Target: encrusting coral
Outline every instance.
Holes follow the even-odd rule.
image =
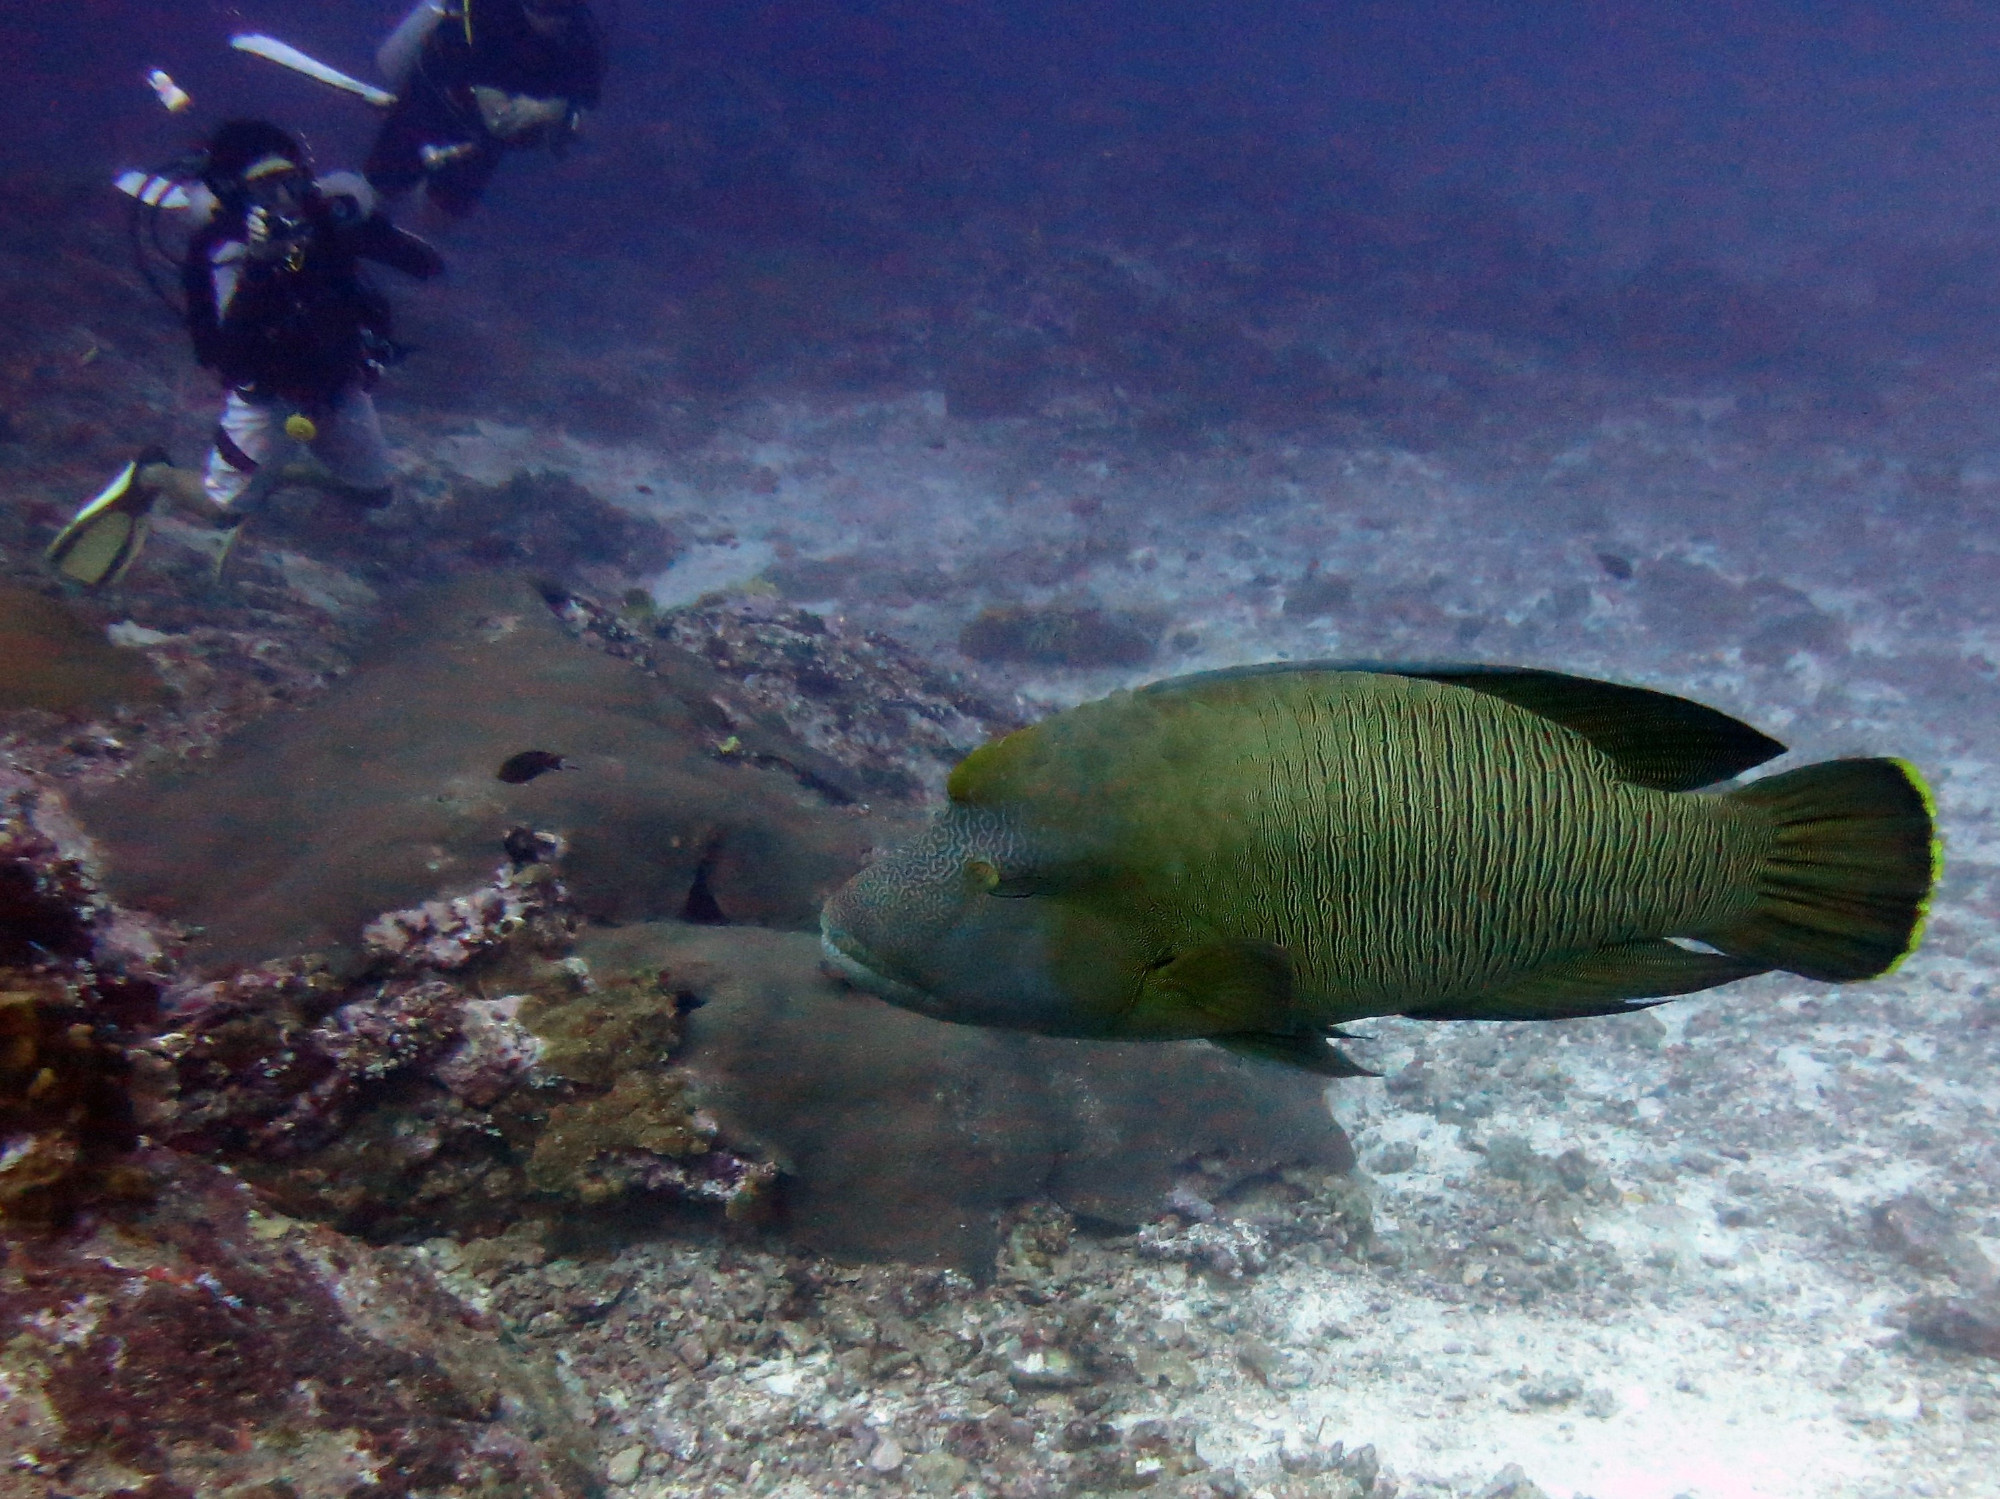
[[[365,927],[366,968],[344,980],[320,959],[270,963],[172,991],[172,1029],[156,1042],[178,1083],[151,1126],[162,1140],[225,1159],[290,1211],[384,1237],[435,1226],[491,1232],[524,1214],[555,1217],[574,1205],[599,1206],[630,1194],[665,1201],[720,1202],[740,1216],[770,1187],[776,1168],[727,1150],[714,1121],[696,1110],[670,1058],[681,1042],[680,1008],[694,999],[650,974],[623,975],[600,986],[568,951],[576,916],[557,864],[565,845],[552,835],[518,827],[506,839],[511,855],[483,888],[382,915]]]
[[[561,950],[576,929],[567,891],[554,885],[556,865],[567,849],[561,837],[522,828],[509,833],[510,865],[497,871],[492,882],[470,894],[427,901],[412,909],[385,913],[362,928],[362,948],[371,959],[392,961],[399,969],[458,970],[518,936],[534,950]]]

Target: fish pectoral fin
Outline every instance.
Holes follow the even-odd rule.
[[[1664,999],[1701,990],[1769,971],[1768,965],[1723,954],[1690,950],[1663,939],[1616,944],[1559,958],[1486,994],[1403,1012],[1410,1018],[1433,1020],[1547,1020],[1609,1015],[1645,1008]]]
[[[1188,1035],[1273,1031],[1289,1023],[1294,987],[1291,955],[1279,945],[1250,939],[1231,939],[1193,948],[1146,972],[1135,1014],[1149,1029],[1160,1028]]]
[[[1208,1037],[1212,1044],[1246,1058],[1285,1065],[1327,1078],[1374,1077],[1382,1075],[1356,1063],[1324,1035],[1308,1033],[1296,1035],[1271,1032],[1244,1032]]]

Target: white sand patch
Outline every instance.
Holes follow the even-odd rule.
[[[736,589],[756,578],[776,557],[776,552],[768,543],[739,541],[721,544],[695,545],[684,550],[670,567],[648,580],[646,586],[657,606],[666,609],[693,603],[707,595]]]

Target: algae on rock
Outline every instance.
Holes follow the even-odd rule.
[[[608,1094],[554,1106],[527,1166],[528,1182],[538,1190],[555,1195],[570,1195],[588,1204],[601,1203],[647,1183],[648,1157],[674,1160],[706,1153],[716,1129],[703,1129],[688,1100],[684,1079],[647,1072],[629,1072],[618,1078]]]
[[[600,1492],[593,1439],[549,1363],[443,1289],[416,1262],[277,1215],[238,1179],[170,1151],[150,1151],[143,1159],[161,1188],[149,1206],[121,1205],[0,1252],[0,1384],[9,1388],[5,1421],[15,1449],[34,1458],[10,1463],[0,1489],[21,1499],[60,1499],[80,1493],[231,1494],[371,1492],[455,1499],[577,1499]],[[365,1473],[383,1473],[383,1484],[362,1484]]]
[[[662,984],[658,975],[621,974],[603,983],[580,983],[571,972],[553,964],[554,973],[535,986],[520,1008],[519,1021],[541,1041],[540,1069],[550,1077],[598,1088],[612,1087],[629,1069],[662,1064],[682,1041],[681,1006],[687,1002]]]
[[[676,1000],[655,981],[629,976],[602,988],[592,985],[572,994],[536,992],[523,1004],[519,1019],[542,1043],[540,1068],[548,1077],[591,1090],[583,1096],[552,1106],[527,1164],[527,1182],[537,1191],[594,1205],[608,1201],[646,1183],[648,1165],[707,1152],[716,1130],[698,1124],[681,1078],[658,1072],[682,1037]]]

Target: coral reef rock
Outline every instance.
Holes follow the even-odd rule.
[[[1064,667],[1137,666],[1152,660],[1163,624],[1159,619],[1127,612],[1050,605],[1043,607],[1004,606],[985,609],[964,627],[959,638],[959,649],[974,660]]]
[[[0,1448],[8,1452],[0,1488],[10,1499],[129,1493],[171,1499],[210,1494],[520,1495],[556,1499],[591,1493],[595,1454],[552,1371],[412,1266],[320,1228],[272,1215],[250,1187],[215,1166],[146,1142],[140,1131],[175,1126],[175,1047],[160,1035],[171,955],[145,923],[105,901],[92,873],[93,855],[53,791],[28,777],[0,770]],[[369,1011],[321,1028],[332,1091],[353,1094],[384,1054],[416,1054],[450,1044],[435,1022],[438,980],[392,979]],[[244,991],[262,997],[324,995],[337,986],[303,963]],[[216,995],[177,994],[176,1017]]]
[[[669,564],[679,548],[671,534],[658,520],[623,510],[597,497],[567,473],[523,470],[499,485],[486,485],[455,475],[442,496],[424,503],[425,524],[413,550],[431,561],[433,571],[442,557],[462,567],[525,566],[564,580],[596,570],[618,575],[657,572]]]
[[[833,806],[790,770],[811,752],[733,701],[731,685],[702,662],[664,650],[650,673],[572,638],[539,592],[522,578],[473,577],[418,596],[345,679],[309,707],[251,724],[210,762],[178,774],[123,782],[91,798],[84,814],[106,843],[117,897],[203,929],[192,952],[197,964],[255,961],[304,950],[349,950],[371,916],[477,882],[509,827],[525,821],[567,837],[566,877],[584,915],[610,921],[687,914],[797,928],[815,923],[820,896],[864,861],[870,834],[853,810]],[[573,768],[516,786],[498,781],[496,771],[511,755],[540,744],[566,756]]]
[[[1133,1227],[1159,1210],[1196,1160],[1217,1189],[1294,1162],[1345,1170],[1353,1158],[1315,1079],[1237,1059],[1202,1043],[1125,1045],[1052,1039],[949,1025],[888,1006],[821,973],[817,940],[802,934],[660,922],[584,933],[577,948],[600,983],[631,974],[657,975],[660,989],[681,996],[686,1043],[675,1058],[697,1101],[738,1149],[757,1145],[784,1169],[781,1226],[794,1242],[834,1254],[946,1263],[983,1274],[992,1264],[1001,1212],[1010,1203],[1047,1196],[1075,1214]]]
[[[157,1150],[144,1163],[161,1188],[153,1205],[82,1217],[61,1232],[0,1235],[0,1441],[10,1453],[0,1488],[19,1499],[114,1493],[152,1496],[366,1494],[388,1499],[508,1496],[559,1499],[595,1493],[593,1446],[550,1367],[399,1254],[369,1249],[326,1229],[270,1214],[248,1187],[210,1166]]]
[[[926,787],[939,790],[956,761],[987,739],[1021,726],[1018,716],[969,688],[960,677],[936,669],[896,640],[765,597],[751,596],[702,602],[664,615],[653,626],[658,636],[708,660],[759,708],[778,717],[792,733],[839,764],[868,798],[911,797]]]
[[[0,1224],[59,1225],[99,1197],[141,1199],[151,1190],[146,1174],[128,1162],[140,1129],[135,1097],[156,1091],[158,1071],[140,1066],[134,1048],[157,1020],[159,946],[151,932],[103,899],[91,871],[91,851],[52,789],[18,772],[0,770]]]
[[[1005,1212],[1044,1202],[1122,1230],[1164,1211],[1193,1214],[1243,1185],[1292,1167],[1345,1172],[1353,1157],[1314,1079],[1236,1059],[1204,1045],[1121,1045],[1064,1041],[944,1025],[862,996],[821,971],[817,940],[802,933],[660,921],[584,932],[568,955],[526,922],[466,969],[411,967],[344,982],[313,960],[279,961],[171,991],[172,1030],[146,1052],[172,1079],[146,1114],[149,1133],[177,1149],[226,1161],[283,1211],[381,1241],[425,1233],[490,1234],[530,1222],[598,1244],[651,1236],[664,1221],[766,1227],[808,1251],[991,1271]],[[1258,1269],[1271,1247],[1259,1229],[1244,1251]],[[1202,1243],[1166,1255],[1208,1263],[1216,1257]]]

